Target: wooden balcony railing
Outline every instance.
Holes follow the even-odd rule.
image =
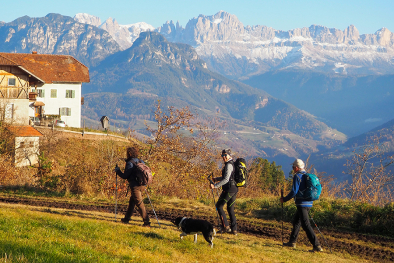
[[[29,99],[29,95],[28,88],[20,88],[11,87],[13,88],[7,87],[0,87],[0,98],[13,99]]]

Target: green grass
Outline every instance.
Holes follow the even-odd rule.
[[[310,247],[300,246],[295,249],[284,249],[278,242],[268,239],[241,234],[237,236],[223,235],[216,236],[212,250],[200,235],[197,244],[193,244],[193,236],[187,236],[183,240],[179,240],[179,231],[169,222],[161,221],[161,228],[154,222],[151,229],[141,228],[141,218],[132,218],[131,224],[125,225],[114,221],[114,214],[57,209],[37,208],[14,205],[0,204],[0,252],[0,261],[5,262],[215,262],[219,261],[224,262],[346,262],[363,261],[345,254],[336,253],[332,254],[325,253],[317,254],[308,252]]]
[[[379,235],[394,238],[394,231],[391,226],[394,224],[394,203],[390,203],[383,207],[379,207],[359,202],[354,202],[344,199],[332,199],[322,198],[314,203],[314,205],[310,212],[319,227],[336,230],[342,230],[372,235]],[[270,196],[256,198],[238,198],[236,204],[236,212],[239,218],[250,219],[260,219],[264,221],[275,222],[281,221],[282,209],[278,197]],[[64,201],[81,204],[97,205],[106,204],[112,205],[114,200],[98,196],[90,196],[69,194],[41,190],[29,187],[3,187],[0,192],[0,196],[9,196],[25,198],[54,199],[58,201]],[[168,209],[178,209],[198,211],[209,214],[215,213],[213,201],[210,195],[208,199],[201,199],[197,201],[159,196],[151,193],[151,199],[157,209],[163,210]],[[284,204],[283,213],[285,222],[291,223],[296,209],[294,202],[291,201]],[[122,196],[118,198],[118,203],[128,205],[128,197]],[[149,202],[146,197],[144,201],[149,207]]]

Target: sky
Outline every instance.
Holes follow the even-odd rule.
[[[208,16],[213,15],[222,10],[237,16],[244,26],[263,25],[285,31],[297,28],[308,27],[314,24],[344,30],[351,24],[357,27],[360,34],[372,34],[384,26],[394,33],[394,0],[138,0],[51,0],[15,0],[11,1],[1,0],[1,7],[3,11],[0,17],[0,21],[9,22],[26,15],[30,17],[42,17],[51,12],[73,17],[76,13],[86,13],[99,17],[103,22],[110,17],[116,19],[119,24],[124,25],[140,22],[145,22],[157,28],[169,20],[178,21],[184,28],[189,20],[202,14]]]

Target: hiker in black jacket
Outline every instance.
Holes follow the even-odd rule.
[[[138,181],[134,170],[134,166],[132,162],[136,163],[143,162],[142,160],[138,159],[139,152],[138,148],[130,147],[126,149],[127,156],[124,173],[123,174],[118,166],[115,169],[116,174],[122,178],[128,180],[131,190],[131,196],[129,201],[129,205],[124,218],[120,219],[124,223],[128,223],[134,211],[135,205],[144,222],[143,227],[150,227],[150,220],[147,213],[143,202],[142,193],[145,189],[145,186],[141,186]]]
[[[221,157],[223,158],[224,164],[222,171],[222,177],[214,178],[213,181],[218,183],[213,184],[209,184],[211,189],[222,187],[222,192],[216,204],[216,207],[220,216],[222,223],[222,227],[221,232],[230,232],[235,235],[237,235],[237,224],[234,209],[236,197],[238,190],[234,180],[234,176],[235,168],[233,158],[230,156],[231,152],[228,148],[228,150],[223,150]],[[227,209],[230,219],[230,227],[225,214],[223,208],[227,202]]]

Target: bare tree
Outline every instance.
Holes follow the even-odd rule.
[[[161,188],[171,189],[164,194],[176,193],[177,188],[187,189],[186,184],[193,184],[193,191],[186,191],[182,195],[191,196],[198,199],[203,193],[207,183],[206,176],[217,169],[216,160],[218,156],[215,141],[218,134],[217,132],[221,124],[217,119],[206,121],[198,121],[197,114],[193,114],[188,107],[177,109],[173,107],[168,107],[164,112],[159,99],[155,112],[155,118],[157,122],[157,128],[152,128],[147,125],[147,129],[152,135],[151,139],[147,140],[150,147],[146,157],[148,161],[155,160],[156,165],[160,162],[170,164],[166,169],[171,176],[170,180],[161,180],[162,184],[166,181],[166,185]],[[154,168],[159,169],[159,167]]]
[[[350,175],[352,179],[351,183],[346,185],[345,190],[348,197],[352,200],[356,200],[366,202],[377,205],[382,205],[393,200],[391,196],[391,192],[393,189],[394,178],[389,168],[394,162],[394,155],[388,155],[386,145],[379,143],[379,138],[375,137],[371,142],[353,151],[354,155],[350,161],[349,159],[345,165],[347,169],[345,173]]]

